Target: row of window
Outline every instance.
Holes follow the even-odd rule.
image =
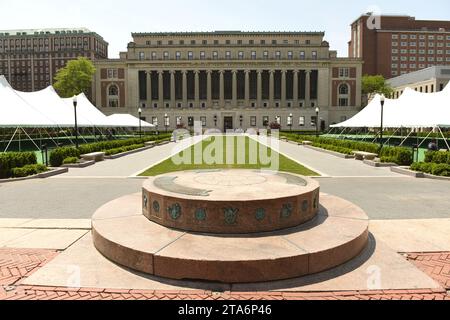
[[[232,51],[225,51],[224,56],[220,57],[219,52],[214,50],[207,58],[207,53],[204,51],[200,51],[198,58],[202,60],[209,58],[209,59],[218,60],[219,58],[230,59],[236,58],[240,60],[250,58],[248,59],[257,60],[257,52],[253,50],[248,58],[246,56],[244,51],[239,51],[236,57],[233,57]],[[315,60],[318,58],[318,51],[312,51],[310,57],[307,57],[306,51],[301,51],[297,54],[291,51],[288,51],[286,57],[283,56],[281,51],[275,51],[272,56],[273,58],[277,59],[281,59],[285,58],[290,60],[296,58],[303,60],[309,58]],[[184,58],[182,52],[176,51],[174,59],[179,60],[185,59],[192,60],[197,59],[193,51],[188,51],[186,56]],[[158,56],[158,52],[152,52],[150,57],[147,57],[153,60],[159,60],[157,59],[170,60],[171,58],[169,51],[162,52],[162,56]],[[261,58],[266,59],[271,58],[269,51],[263,51]],[[144,52],[139,52],[138,59],[140,60],[144,60],[147,58]]]
[[[47,53],[37,54],[6,54],[4,55],[0,54],[0,60],[3,59],[31,59],[32,57],[36,59],[40,59],[52,57],[53,58],[65,58],[63,57],[71,58],[75,58],[79,56],[84,56],[89,58],[90,54],[86,52],[82,52],[80,53],[59,53],[51,54]]]
[[[276,116],[273,121],[281,125],[285,123],[288,127],[294,125],[294,117],[289,116],[284,119],[280,116]],[[261,121],[262,127],[268,127],[270,124],[270,116],[262,116]],[[298,116],[298,126],[303,127],[307,126],[306,120],[306,116]],[[248,120],[251,127],[257,127],[257,116],[249,116]],[[176,126],[180,126],[184,125],[183,118],[182,116],[175,116],[175,122]],[[187,126],[193,127],[196,119],[192,116],[187,116]],[[207,127],[208,125],[206,116],[200,116],[199,119],[203,127]],[[317,116],[311,116],[310,119],[309,126],[314,127],[316,126]],[[158,116],[153,116],[151,121],[154,126],[159,126]],[[170,127],[170,117],[164,117],[164,126]],[[240,116],[243,117],[239,119],[242,125],[245,121],[244,116]],[[348,120],[345,116],[341,117],[341,121]],[[216,120],[214,126],[218,125],[217,124]]]
[[[184,40],[180,40],[176,42],[172,40],[164,41],[161,40],[153,41],[150,40],[146,41],[146,45],[150,46],[155,44],[159,46],[166,45],[195,45],[199,44],[204,45],[211,45],[209,44],[219,45],[223,44],[228,45],[245,45],[243,44],[253,45],[257,44],[263,45],[270,44],[274,45],[281,44],[287,45],[292,44],[299,45],[303,44],[310,45],[312,40],[306,39],[308,40],[301,41],[297,39],[293,41],[290,41],[286,39],[280,42],[274,39],[270,41],[263,39],[258,41],[252,40],[245,41],[243,40],[238,40],[234,41],[230,40],[221,41],[217,40],[210,41],[206,40],[199,41],[195,40],[186,41]]]
[[[399,52],[402,54],[409,54],[407,53],[413,54],[417,54],[417,53],[425,55],[424,54],[434,55],[433,54],[443,55],[444,53],[448,55],[450,54],[450,50],[445,50],[447,51],[441,50],[436,50],[432,49],[426,50],[423,49],[419,50],[412,49],[408,50],[407,49],[403,49],[399,51],[398,49],[392,49],[392,54],[398,54]]]
[[[417,39],[422,40],[428,39],[429,40],[434,40],[436,39],[441,41],[445,39],[446,37],[446,40],[450,41],[450,35],[445,37],[444,35],[437,35],[439,36],[432,35],[428,35],[428,36],[421,34],[422,35],[412,34],[406,35],[408,34],[403,34],[399,36],[398,34],[393,34],[392,37],[393,40],[399,40],[397,39],[405,40],[409,39],[413,40]]]
[[[439,61],[438,62],[448,61],[446,62],[450,61],[450,57],[448,57],[445,59],[442,57],[420,57],[416,58],[415,56],[412,56],[408,57],[401,57],[400,60],[402,62],[406,62],[408,61],[413,62],[417,61],[422,62],[428,61],[429,62]],[[392,57],[392,61],[395,62],[399,61],[398,57]]]
[[[450,42],[444,43],[445,42],[440,42],[436,43],[432,42],[427,43],[423,42],[418,42],[420,43],[414,42],[400,42],[400,45],[401,47],[405,47],[409,46],[414,47],[420,46],[418,47],[442,47],[440,48],[446,47],[444,46],[450,47]],[[392,46],[394,47],[398,47],[399,45],[399,43],[397,42],[392,42]]]

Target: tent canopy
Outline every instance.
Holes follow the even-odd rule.
[[[141,127],[146,128],[154,128],[155,126],[143,120],[139,121],[139,118],[133,116],[129,114],[114,114],[107,117],[107,118],[111,126],[118,127],[139,127],[139,122],[141,122]]]
[[[22,92],[14,90],[10,85],[4,76],[0,75],[0,127],[7,127],[11,128],[24,127],[48,127],[71,128],[75,126],[75,118],[72,98],[64,99],[60,98],[52,86],[40,91],[32,92]],[[77,96],[77,123],[78,127],[122,127],[139,128],[139,119],[129,114],[120,114],[113,117],[108,117],[99,110],[88,100],[83,93]],[[141,126],[145,128],[153,128],[153,125],[141,120]]]
[[[409,88],[405,89],[403,93],[399,99],[385,99],[383,121],[383,126],[389,128],[412,127],[450,127],[450,83],[441,92],[429,93],[421,93]],[[330,126],[333,128],[360,128],[365,127],[372,128],[379,127],[381,122],[381,96],[377,94],[371,102],[359,113],[352,118],[339,124]]]

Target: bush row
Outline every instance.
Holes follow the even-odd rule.
[[[282,134],[289,139],[298,142],[307,140],[313,142],[313,146],[346,154],[350,154],[354,151],[360,151],[379,154],[379,145],[374,143],[362,142],[350,140],[343,140],[321,137],[290,134]],[[412,162],[412,151],[407,148],[401,147],[383,147],[381,154],[381,161],[386,162],[392,162],[401,165],[410,165]]]
[[[26,165],[22,167],[18,168],[13,168],[11,171],[11,175],[13,178],[17,178],[26,177],[44,172],[48,170],[46,166],[41,164],[29,164],[31,165]]]
[[[135,145],[126,146],[118,148],[107,150],[105,153],[106,156],[114,155],[142,148],[146,145],[143,144],[133,144]]]
[[[105,152],[108,156],[108,150],[120,149],[128,146],[137,145],[142,145],[146,142],[151,141],[160,141],[169,139],[172,136],[169,134],[162,134],[157,136],[144,137],[143,139],[136,138],[124,140],[107,141],[82,145],[81,145],[78,150],[74,147],[66,147],[58,148],[52,151],[50,155],[50,163],[53,167],[57,167],[61,166],[66,158],[73,157],[79,158],[81,155],[90,153],[95,152]]]
[[[12,175],[12,170],[15,168],[20,168],[26,165],[31,165],[37,163],[37,159],[35,153],[31,152],[11,152],[7,153],[0,153],[0,178],[10,178]]]
[[[450,164],[450,152],[434,151],[427,151],[425,155],[425,162],[427,163],[446,164]]]
[[[441,176],[450,177],[450,164],[443,163],[439,164],[437,163],[427,163],[421,162],[419,163],[413,163],[411,166],[411,170],[421,172],[438,176]]]

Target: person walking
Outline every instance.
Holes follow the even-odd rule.
[[[434,138],[429,144],[428,146],[428,150],[431,151],[436,151],[440,150],[438,148],[437,142]]]

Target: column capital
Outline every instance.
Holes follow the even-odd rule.
[[[171,70],[169,71],[172,76],[174,74],[178,71],[175,70]]]
[[[238,70],[231,70],[232,74],[237,74],[238,72]]]
[[[275,73],[275,70],[269,70],[269,74],[271,74],[271,75]]]
[[[312,70],[310,69],[306,69],[308,70],[305,70],[306,75],[307,74],[311,74]]]
[[[245,74],[248,74],[252,71],[247,69],[245,70],[244,71]]]
[[[218,70],[219,74],[224,74],[225,72],[225,70]]]
[[[198,75],[200,72],[200,70],[195,70],[192,72],[196,75]]]
[[[297,74],[301,71],[299,70],[293,70],[294,75],[295,74]]]
[[[158,75],[161,75],[165,72],[162,70],[158,70],[157,73],[158,71]]]

